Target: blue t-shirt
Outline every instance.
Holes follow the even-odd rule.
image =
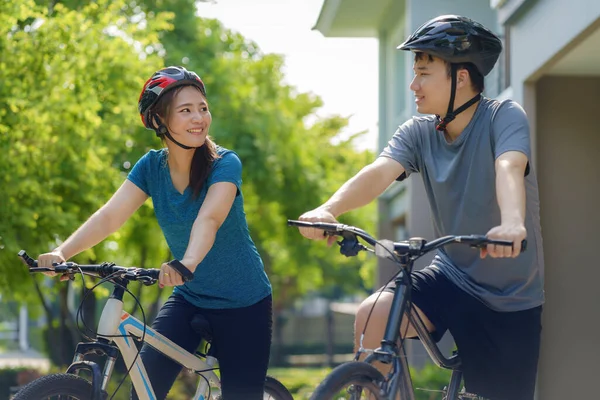
[[[127,178],[152,198],[156,216],[172,254],[179,260],[183,258],[189,242],[192,226],[205,199],[209,186],[219,182],[230,182],[236,185],[238,192],[228,215],[217,232],[213,246],[195,271],[193,280],[175,288],[173,292],[181,295],[192,304],[204,308],[236,308],[249,306],[254,304],[271,294],[271,285],[265,272],[262,260],[250,236],[243,205],[241,172],[242,166],[239,157],[232,151],[218,147],[219,158],[214,163],[210,174],[198,197],[194,198],[192,189],[188,186],[182,195],[173,185],[167,160],[167,149],[151,150],[137,161]]]

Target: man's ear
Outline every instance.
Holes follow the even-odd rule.
[[[461,68],[457,70],[457,88],[461,88],[469,84],[470,80],[470,75],[467,69],[465,68]]]

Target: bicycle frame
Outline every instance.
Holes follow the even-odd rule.
[[[407,360],[403,347],[399,349],[397,345],[400,334],[402,318],[406,315],[409,321],[414,327],[418,336],[432,360],[440,367],[452,370],[449,387],[442,391],[445,395],[444,400],[456,400],[460,398],[482,399],[478,396],[470,393],[458,392],[462,379],[461,362],[457,354],[449,358],[444,357],[413,306],[406,310],[411,296],[412,284],[410,277],[414,261],[425,254],[442,246],[453,243],[461,243],[480,248],[491,244],[513,247],[513,241],[490,239],[483,235],[447,235],[436,239],[428,243],[425,239],[417,237],[400,242],[395,242],[388,240],[378,240],[359,228],[337,223],[288,220],[288,225],[323,230],[326,236],[339,236],[343,238],[339,244],[341,253],[346,256],[355,256],[361,251],[365,250],[373,252],[379,257],[389,259],[400,267],[400,272],[395,279],[396,286],[381,346],[373,351],[363,362],[371,363],[375,361],[392,365],[391,371],[380,385],[380,394],[391,400],[395,400],[399,394],[402,400],[415,400],[414,391]],[[366,352],[362,345],[362,334],[355,361],[359,360],[361,354]],[[521,243],[522,251],[526,249],[527,242],[525,238]],[[372,248],[363,245],[358,238],[368,243]]]
[[[108,355],[102,376],[101,390],[105,390],[115,365],[117,352],[106,351],[113,341],[123,357],[125,364],[129,370],[131,379],[136,392],[140,400],[157,400],[135,343],[132,335],[141,339],[143,334],[144,324],[140,321],[123,310],[123,298],[124,289],[115,285],[112,296],[106,301],[99,323],[97,335],[99,340],[93,343],[80,343],[76,351],[73,362],[68,371],[74,371],[81,368],[85,355],[96,347],[100,347],[102,352]],[[220,392],[220,381],[213,369],[219,367],[216,358],[207,355],[205,361],[195,355],[188,352],[150,327],[146,327],[143,342],[151,346],[156,350],[190,370],[198,372],[206,379],[200,379],[196,392],[192,400],[208,400],[209,382],[211,389],[211,397],[215,398]],[[115,335],[124,335],[121,337],[112,337]]]
[[[400,350],[397,345],[400,335],[402,316],[406,314],[429,356],[439,367],[452,370],[452,375],[445,399],[455,400],[458,395],[462,378],[462,373],[459,369],[461,363],[459,358],[456,354],[448,358],[444,357],[422,320],[411,303],[410,312],[406,309],[412,288],[409,276],[413,266],[413,260],[408,256],[400,256],[401,271],[395,279],[396,286],[383,339],[380,347],[365,359],[366,363],[376,361],[392,365],[392,371],[384,389],[389,399],[396,399],[399,393],[401,400],[415,400],[414,392],[407,359],[402,348]]]

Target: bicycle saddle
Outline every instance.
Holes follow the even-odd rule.
[[[211,343],[213,338],[212,331],[209,321],[201,314],[195,314],[191,321],[191,326],[194,332],[200,335],[209,343]]]

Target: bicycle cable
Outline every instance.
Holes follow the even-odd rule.
[[[364,349],[363,345],[363,341],[366,331],[367,326],[377,302],[385,289],[382,289],[377,296],[367,316],[364,327],[359,340],[359,348],[355,356],[355,361],[358,361],[360,354]],[[399,265],[400,261],[395,253],[391,251],[379,241],[375,240],[376,245],[378,244],[389,253],[395,263],[396,261]],[[384,286],[384,288],[391,282],[396,278],[397,274],[389,279]]]
[[[210,385],[210,382],[207,377],[206,377],[201,373],[205,372],[214,371],[220,369],[218,368],[210,368],[202,370],[194,371],[194,373],[198,375],[204,379],[206,381],[208,389],[208,395],[207,399],[211,399],[212,389]]]
[[[132,296],[142,315],[143,329],[140,341],[144,343],[146,332],[146,319],[144,310],[138,298],[126,287],[112,280],[116,276],[122,273],[121,271],[117,271],[100,280],[100,281],[88,289],[85,283],[85,275],[79,267],[78,269],[82,277],[84,294],[77,311],[76,318],[76,324],[78,329],[82,335],[91,341],[95,341],[79,328],[79,318],[80,314],[83,327],[96,336],[99,334],[87,326],[82,314],[82,309],[84,302],[94,289],[104,283],[109,282],[122,289]],[[109,400],[113,400],[116,394],[126,379],[134,365],[142,349],[136,345],[137,352],[130,366],[116,388]],[[104,337],[117,337],[130,338],[134,341],[137,337],[129,333],[124,335],[101,335]]]

